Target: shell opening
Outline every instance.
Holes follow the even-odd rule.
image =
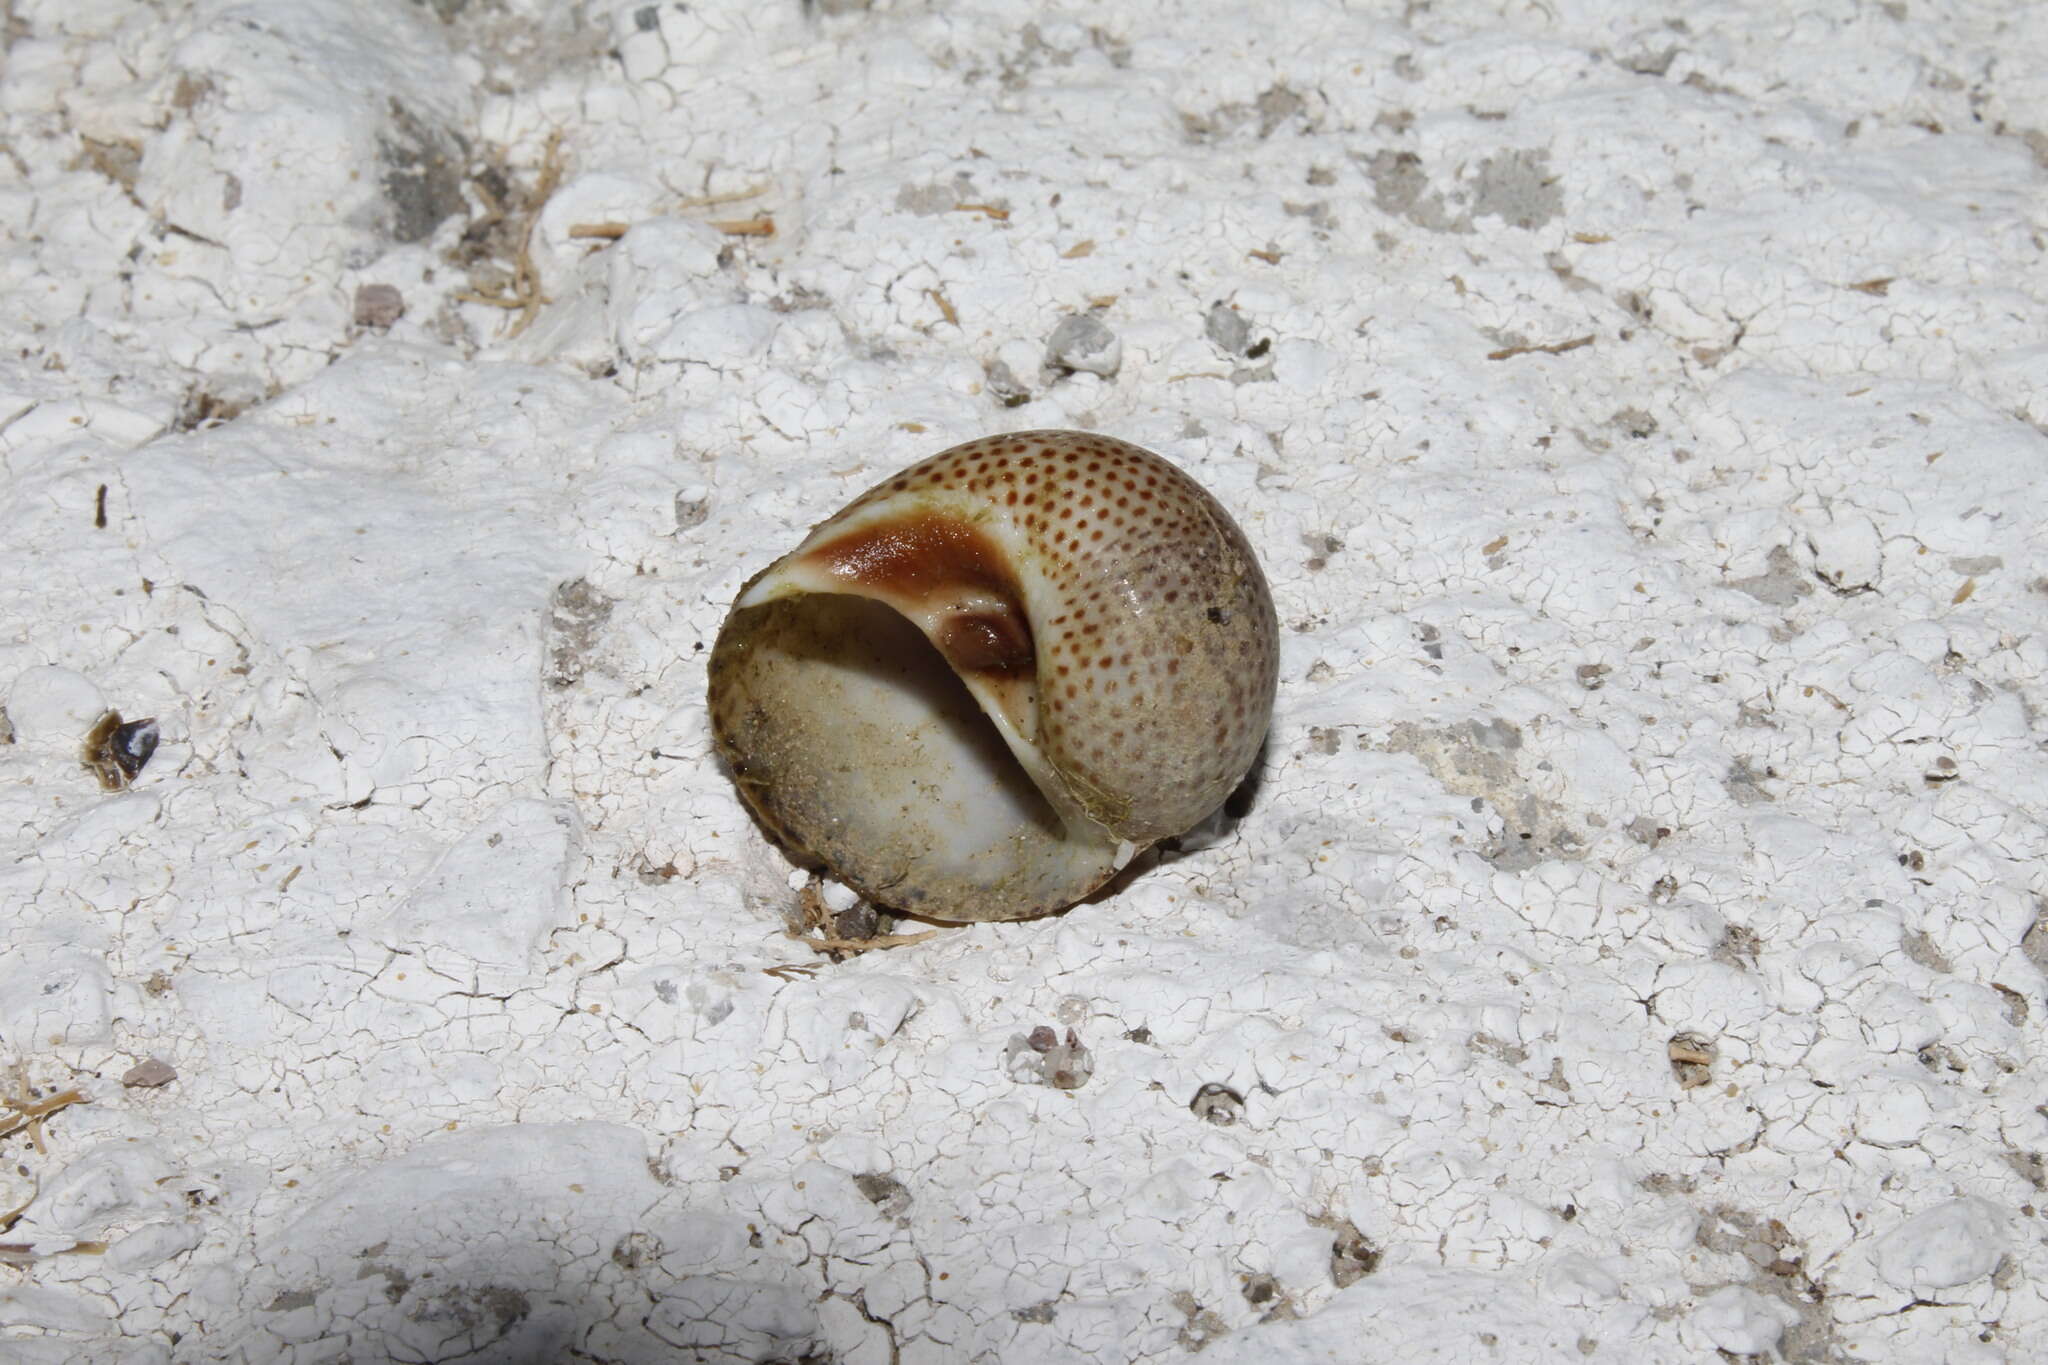
[[[1075,813],[1063,815],[1044,787],[1058,779],[1029,770],[1037,750],[1009,717],[1035,712],[1035,686],[1029,674],[959,673],[919,625],[882,601],[850,593],[798,591],[737,612],[718,642],[711,667],[719,680],[713,724],[743,793],[769,826],[874,900],[914,912],[927,905],[948,919],[1013,919],[1066,907],[1112,875],[1116,841]]]

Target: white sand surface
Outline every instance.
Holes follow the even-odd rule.
[[[0,13],[0,1118],[0,1360],[27,1362],[1095,1362],[2027,1362],[2048,1359],[2048,925],[2048,6],[2014,0],[1419,0],[1403,3],[400,0],[8,0]],[[835,961],[785,933],[818,893],[746,816],[706,734],[703,660],[738,584],[871,482],[961,439],[1024,427],[1090,427],[1175,459],[1232,508],[1264,559],[1282,619],[1282,683],[1262,780],[1250,807],[1063,917],[963,929]],[[102,791],[79,748],[103,710],[158,721],[162,744],[128,790]],[[1071,1028],[1093,1071],[1059,1089],[1016,1040]],[[1101,344],[1048,365],[1054,329],[1078,316]]]

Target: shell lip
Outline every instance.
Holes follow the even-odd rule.
[[[841,878],[839,874],[798,845],[779,842],[800,865],[851,886],[861,896],[900,920],[912,920],[935,927],[960,928],[977,922],[1028,923],[1048,919],[1079,907],[1103,904],[1118,897],[1163,860],[1159,843],[1140,844],[1129,863],[1114,869],[1084,891],[1024,914],[1014,914],[992,921],[936,914],[890,900],[887,887],[874,892]]]

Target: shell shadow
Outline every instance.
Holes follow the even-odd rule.
[[[1262,743],[1246,775],[1228,797],[1208,816],[1184,834],[1162,841],[1157,847],[1157,860],[1162,863],[1171,862],[1230,840],[1237,828],[1256,808],[1265,786],[1268,760],[1272,745],[1270,734]]]

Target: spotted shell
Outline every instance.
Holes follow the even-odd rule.
[[[1080,431],[1025,431],[957,445],[869,489],[743,587],[710,658],[709,706],[716,743],[749,807],[785,845],[879,904],[944,921],[1025,919],[1067,907],[1104,884],[1137,850],[1191,828],[1217,807],[1250,770],[1266,734],[1276,682],[1277,625],[1268,587],[1247,539],[1216,500],[1172,463],[1124,441]]]

